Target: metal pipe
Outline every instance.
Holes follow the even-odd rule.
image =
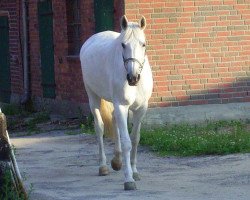
[[[21,103],[24,104],[29,100],[30,96],[30,86],[29,81],[30,83],[29,77],[29,73],[28,56],[28,38],[27,21],[27,0],[23,0],[22,3],[22,17],[23,39],[22,47],[23,49],[23,67],[24,89],[24,94],[23,94],[21,99]]]

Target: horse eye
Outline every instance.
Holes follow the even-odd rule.
[[[125,49],[125,44],[124,43],[120,44],[122,45],[123,49]]]
[[[144,43],[143,42],[142,47],[146,47],[146,44]]]

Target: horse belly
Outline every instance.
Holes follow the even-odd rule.
[[[111,96],[109,87],[108,80],[103,79],[98,76],[95,76],[93,73],[91,77],[86,75],[89,73],[84,73],[85,75],[83,76],[84,82],[85,85],[93,92],[98,96],[101,98],[105,99],[105,100],[109,101],[111,100]]]

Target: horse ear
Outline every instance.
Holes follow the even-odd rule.
[[[142,16],[139,22],[139,25],[142,30],[144,30],[146,27],[146,18],[143,16]]]
[[[124,14],[121,18],[120,23],[121,29],[124,30],[127,28],[128,24],[128,20],[126,16]]]

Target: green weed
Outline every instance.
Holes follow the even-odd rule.
[[[92,114],[91,114],[86,118],[85,122],[80,125],[81,129],[81,131],[86,133],[93,134],[95,133],[94,126],[94,118]]]
[[[68,135],[78,135],[83,133],[83,131],[75,130],[68,130],[70,131],[66,131],[65,134]]]
[[[22,108],[18,105],[12,104],[5,104],[2,108],[2,112],[6,115],[12,116],[15,115],[21,114],[23,112]]]
[[[29,133],[33,132],[37,132],[40,130],[37,128],[37,124],[49,121],[50,118],[48,113],[46,112],[40,112],[38,113],[30,120],[26,122],[26,127],[27,125],[28,131]]]
[[[39,112],[39,114],[38,112],[30,122],[31,123],[37,124],[40,123],[47,122],[50,118],[48,113],[46,112]]]
[[[12,183],[11,179],[11,175],[10,171],[6,171],[2,181],[2,184],[0,188],[0,199],[3,200],[23,200],[25,199],[23,195],[21,194],[18,195],[18,194]]]

